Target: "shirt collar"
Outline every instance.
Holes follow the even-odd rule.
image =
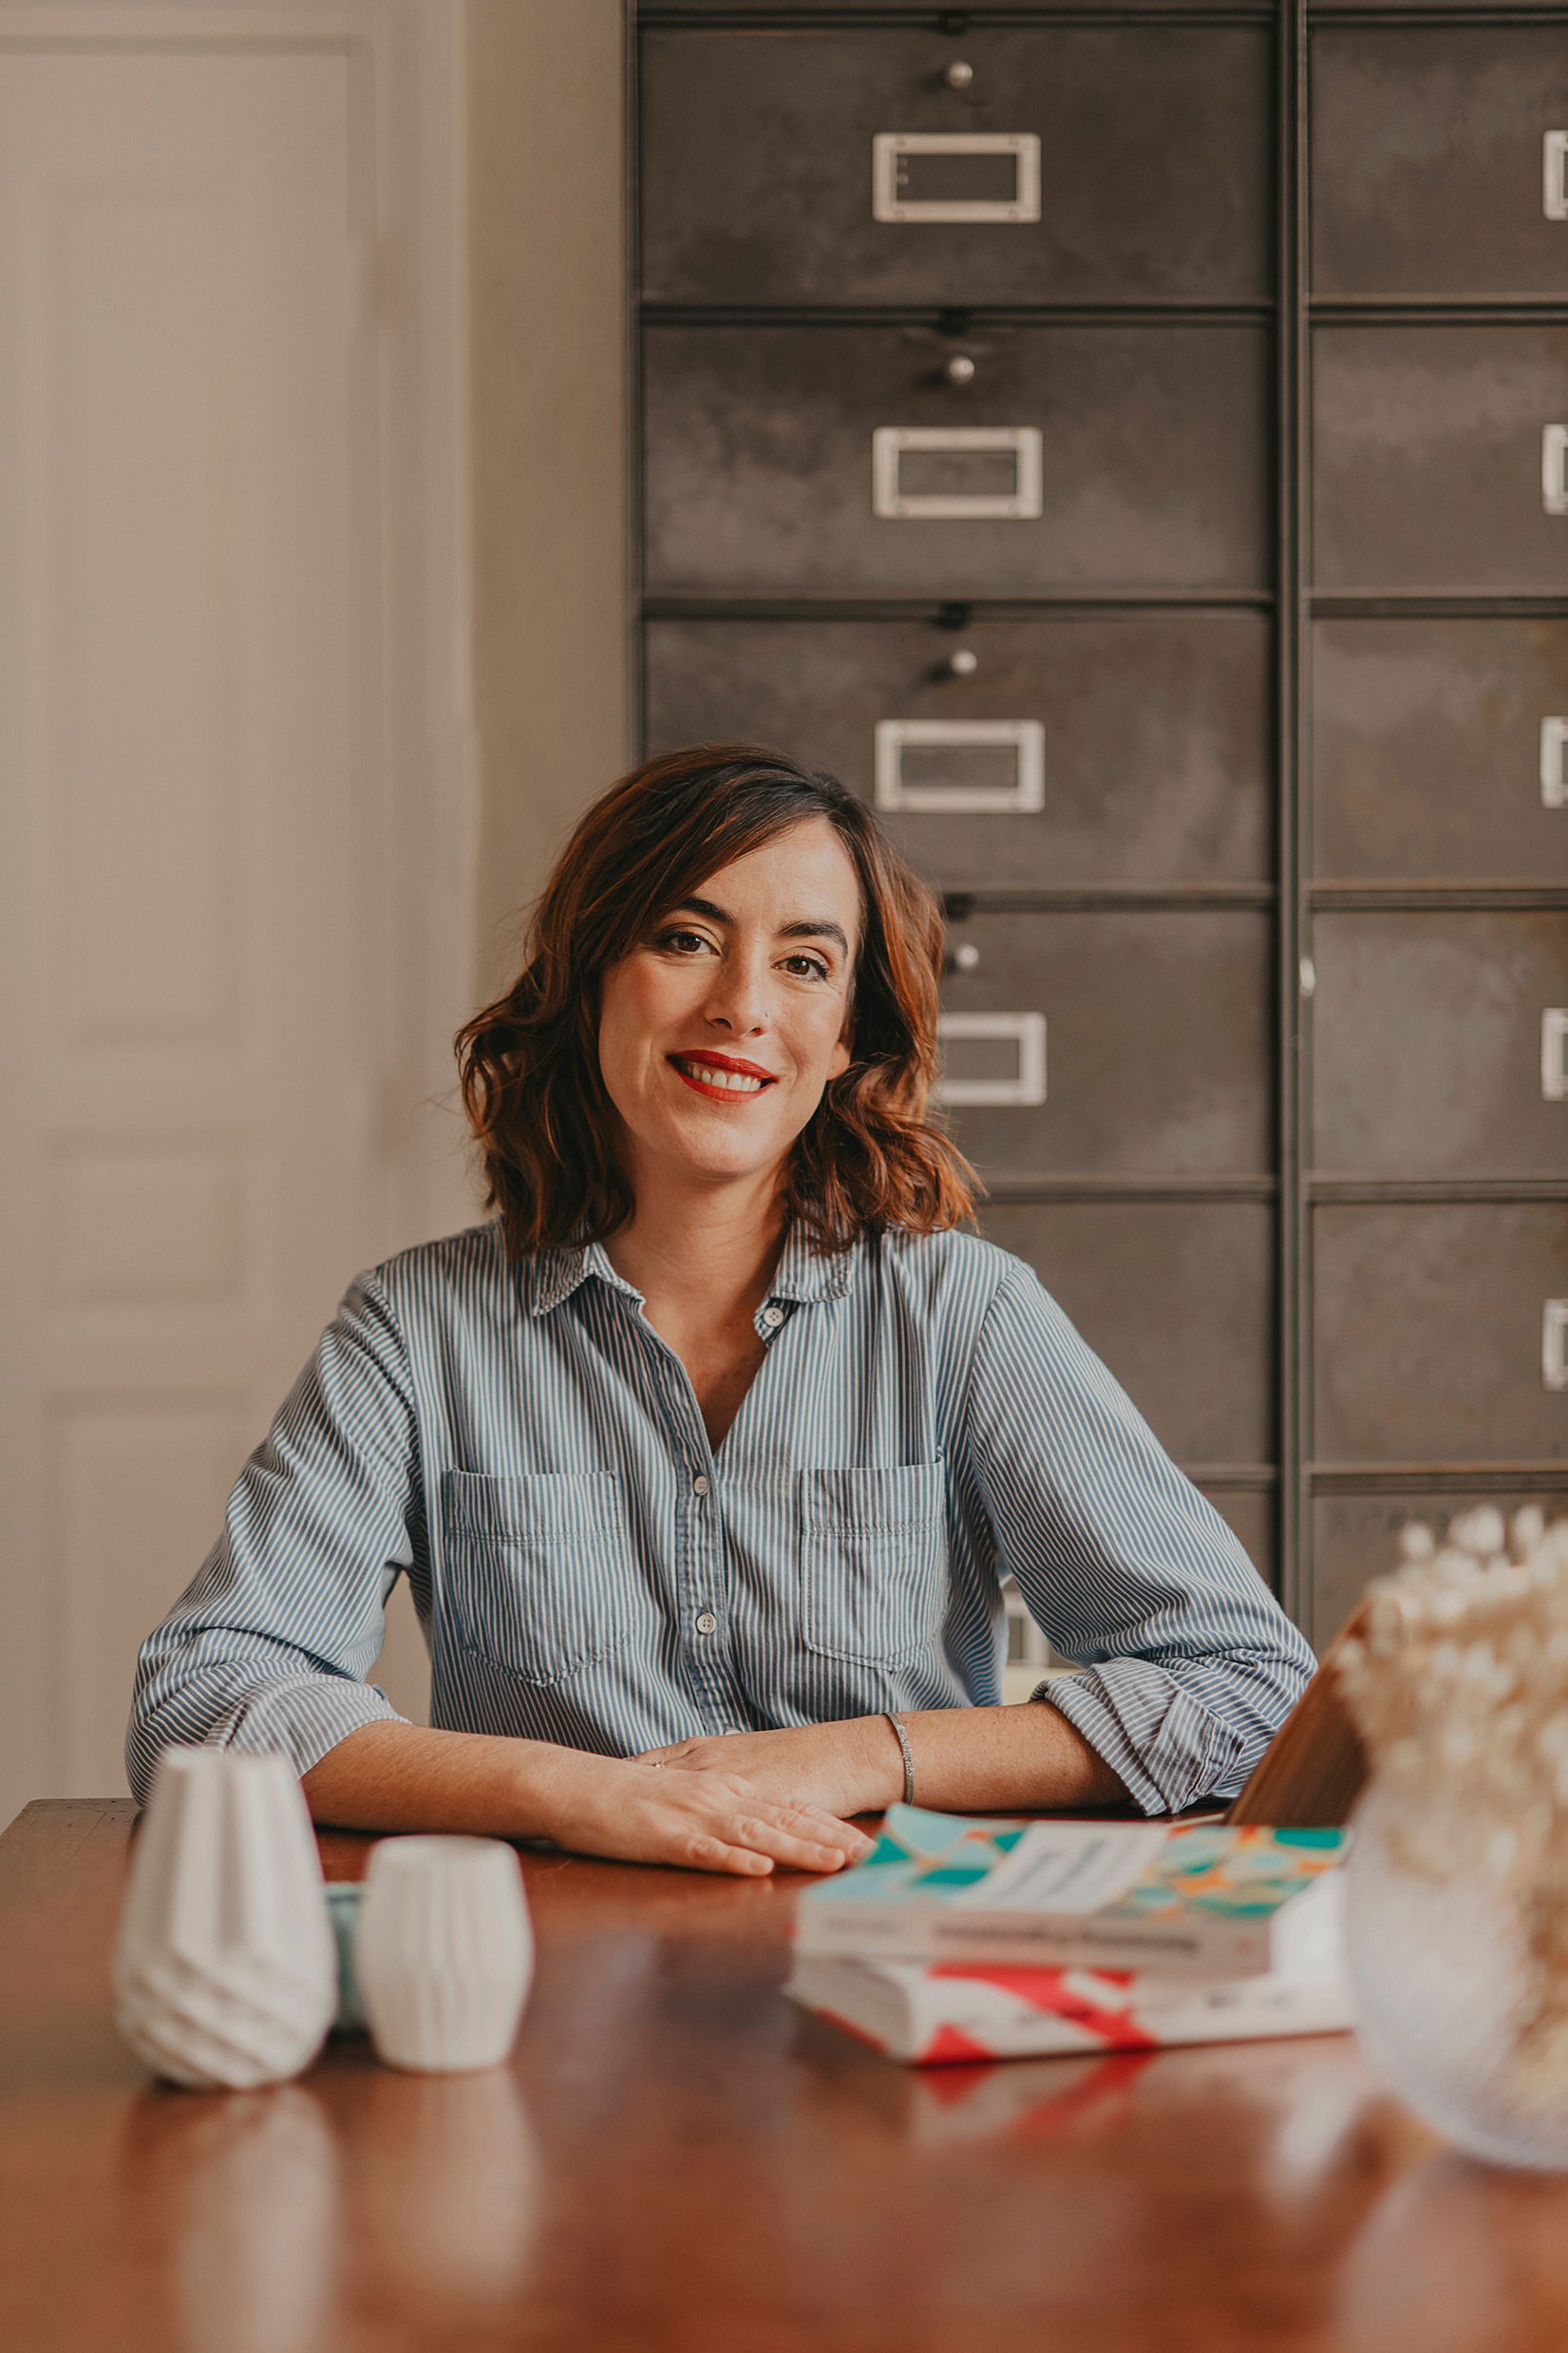
[[[540,1252],[520,1268],[525,1312],[537,1318],[551,1312],[593,1275],[641,1305],[643,1295],[615,1272],[600,1242],[579,1246],[563,1246]],[[791,1227],[768,1297],[808,1304],[843,1296],[849,1290],[862,1244],[858,1243],[838,1255],[822,1252],[800,1227]]]

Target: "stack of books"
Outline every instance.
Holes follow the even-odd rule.
[[[1101,2052],[1341,2031],[1351,2023],[1343,1964],[1341,1862],[1348,1831],[1190,1823],[973,1820],[895,1805],[874,1851],[863,1863],[804,1890],[797,1907],[793,1969],[785,1990],[799,2002],[899,2059],[920,2064],[1048,2054]]]

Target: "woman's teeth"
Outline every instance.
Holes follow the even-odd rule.
[[[700,1062],[691,1062],[672,1057],[678,1070],[684,1074],[705,1085],[738,1093],[752,1094],[761,1091],[766,1081]]]

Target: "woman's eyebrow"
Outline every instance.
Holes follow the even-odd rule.
[[[780,938],[822,938],[832,940],[847,958],[849,951],[849,942],[843,930],[838,922],[830,919],[798,920],[779,926],[776,936]],[[690,913],[733,928],[735,918],[716,903],[693,895],[681,901],[671,914]]]
[[[781,938],[824,938],[836,942],[841,952],[847,957],[850,945],[841,927],[834,920],[825,919],[796,921],[779,926],[777,936]]]

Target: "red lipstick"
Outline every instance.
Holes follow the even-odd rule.
[[[777,1074],[740,1058],[704,1049],[681,1055],[671,1054],[666,1058],[684,1084],[708,1100],[733,1103],[739,1100],[757,1100],[767,1084],[776,1083]],[[706,1084],[690,1070],[681,1067],[683,1063],[703,1065],[763,1081],[755,1094],[742,1093],[723,1086]]]
[[[679,1053],[671,1056],[671,1060],[704,1063],[737,1073],[767,1081],[773,1081],[778,1074],[753,1063],[707,1048]]]

